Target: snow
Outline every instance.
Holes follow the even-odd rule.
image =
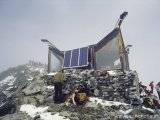
[[[40,71],[41,74],[44,73],[44,68],[39,68],[38,71]]]
[[[104,100],[94,97],[90,97],[89,99],[90,101],[95,103],[98,104],[99,103],[103,106],[109,106],[116,105],[114,106],[125,105],[129,105],[129,104],[118,102],[110,101]]]
[[[13,75],[11,76],[9,76],[4,79],[1,81],[0,80],[0,85],[2,85],[7,84],[11,86],[12,84],[13,86],[13,81],[14,83],[15,79]]]
[[[60,116],[58,112],[52,115],[51,112],[47,112],[48,106],[46,107],[36,107],[32,105],[26,104],[22,105],[21,104],[20,111],[25,112],[30,116],[33,118],[38,115],[40,115],[40,118],[43,120],[71,120],[68,118],[66,118],[62,116]],[[124,105],[129,105],[129,104],[118,102],[104,100],[94,97],[90,97],[89,100],[94,103],[98,104],[99,103],[103,106],[108,106],[117,105],[115,106]],[[119,110],[119,112],[120,112],[124,115],[128,115],[133,109],[129,109],[125,111],[123,110]],[[144,109],[148,110],[154,113],[155,111],[153,109],[147,108],[143,106],[143,110]],[[48,87],[52,87],[50,86],[45,86]]]
[[[43,120],[71,120],[66,118],[65,118],[61,116],[59,116],[59,113],[57,113],[53,115],[50,114],[52,113],[45,111],[49,108],[47,107],[36,107],[32,105],[26,104],[22,105],[21,104],[20,111],[25,112],[30,116],[33,118],[38,115],[40,115],[40,118]]]
[[[110,74],[108,75],[115,76],[118,74],[114,71],[106,71]]]
[[[43,113],[46,109],[47,111],[48,107],[36,107],[32,105],[26,104],[22,105],[21,104],[20,111],[25,112],[33,118],[37,115]]]
[[[43,67],[38,67],[30,66],[26,66],[28,67],[30,71],[39,71],[40,73],[44,73],[44,71],[45,71]]]
[[[47,89],[51,89],[54,90],[54,86],[46,86]]]
[[[32,79],[34,78],[30,76],[30,78],[28,78],[28,81],[34,80]]]
[[[150,108],[145,108],[147,107],[142,106],[142,108],[147,110],[153,113],[155,112],[155,110]]]
[[[125,111],[123,110],[119,110],[122,114],[126,115],[130,113],[133,109],[129,109]]]

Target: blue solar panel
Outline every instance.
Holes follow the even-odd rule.
[[[69,67],[70,67],[70,63],[71,55],[71,50],[67,51],[66,51],[64,55],[64,62],[63,66],[64,68]]]
[[[79,62],[79,66],[87,66],[88,64],[88,47],[82,47],[84,48],[80,48],[80,53]]]
[[[88,64],[88,47],[83,47],[83,48],[71,50],[65,52],[64,57],[64,61],[63,68],[67,68],[80,67],[87,66]]]
[[[79,49],[74,49],[73,51],[72,49],[72,54],[71,63],[71,67],[77,67],[78,66],[79,56]]]

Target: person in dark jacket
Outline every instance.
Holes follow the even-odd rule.
[[[86,83],[83,83],[83,84],[79,90],[79,93],[86,93],[87,97],[89,95],[89,91],[90,91]]]
[[[62,70],[58,72],[54,75],[54,87],[55,93],[54,98],[53,98],[55,103],[61,103],[63,100],[62,92],[62,88],[64,77],[63,70]]]

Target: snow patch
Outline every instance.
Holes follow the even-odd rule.
[[[121,110],[119,110],[122,114],[126,115],[130,113],[133,109],[129,109],[125,111]]]
[[[47,89],[51,89],[54,90],[54,86],[46,86]]]
[[[58,113],[57,113],[53,115],[50,114],[52,113],[45,111],[49,108],[47,107],[36,107],[32,105],[26,104],[22,105],[21,104],[20,111],[25,112],[30,116],[33,118],[38,115],[40,115],[40,118],[43,120],[71,120],[66,118],[58,115],[60,114]]]
[[[15,80],[14,76],[12,75],[13,76],[9,76],[7,77],[1,81],[0,80],[0,85],[2,85],[7,84],[11,86],[11,84],[12,86]]]
[[[109,106],[116,105],[114,106],[125,105],[129,105],[129,104],[118,102],[111,101],[103,100],[98,98],[92,97],[91,97],[88,99],[92,102],[97,103],[95,104],[100,104],[104,106]]]
[[[150,108],[145,108],[147,107],[142,106],[142,108],[147,110],[153,113],[155,112],[155,110]]]
[[[48,107],[37,107],[32,105],[26,104],[22,105],[21,104],[20,111],[25,112],[33,118],[37,115],[39,115],[43,113],[44,111],[48,109]]]
[[[116,71],[106,71],[110,74],[108,75],[115,76],[117,75]]]
[[[28,81],[32,81],[33,79],[34,78],[30,76],[30,78],[28,78]]]

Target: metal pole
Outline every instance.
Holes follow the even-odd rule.
[[[51,71],[51,54],[50,47],[48,47],[48,73],[52,72]]]
[[[126,65],[126,69],[129,70],[130,70],[129,63],[129,47],[132,47],[132,45],[127,45],[125,49],[126,57],[126,62],[127,60]]]
[[[130,70],[129,65],[129,59],[128,55],[129,55],[127,51],[126,52],[126,59],[127,63],[126,66],[127,70]]]

